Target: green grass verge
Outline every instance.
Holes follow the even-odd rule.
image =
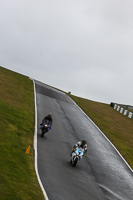
[[[133,120],[122,114],[113,109],[110,105],[102,103],[91,101],[83,98],[77,97],[73,95],[69,95],[82,109],[92,120],[102,131],[110,140],[122,155],[130,166],[133,168],[133,124]]]
[[[34,130],[34,103],[33,82],[27,77],[11,71],[4,68],[0,67],[0,200],[27,200],[34,199],[39,200],[44,198],[37,179],[34,168],[33,142]],[[31,147],[29,155],[25,154],[25,153],[29,145]]]

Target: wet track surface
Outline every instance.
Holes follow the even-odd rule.
[[[120,200],[133,200],[133,173],[110,143],[91,121],[74,103],[68,96],[61,92],[51,88],[39,82],[35,81],[36,85],[37,111],[37,131],[38,169],[41,180],[49,200]],[[72,148],[75,143],[82,139],[86,139],[88,143],[88,150],[85,157],[77,163],[76,167],[72,167],[70,163],[70,153]],[[39,125],[42,120],[49,112],[53,112],[53,125],[51,130],[42,137],[39,129]]]

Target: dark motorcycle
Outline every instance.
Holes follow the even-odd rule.
[[[49,123],[49,121],[48,121],[41,123],[40,127],[41,126],[40,128],[41,130],[41,137],[43,137],[45,133],[49,131],[50,128],[51,130],[51,127]]]

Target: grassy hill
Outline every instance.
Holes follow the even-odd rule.
[[[33,82],[29,78],[20,74],[13,72],[2,67],[0,67],[0,150],[0,195],[1,193],[0,200],[27,200],[34,199],[39,200],[44,199],[43,195],[38,183],[34,168],[33,142],[34,130],[34,105]],[[74,96],[70,94],[69,96],[76,102],[105,134],[112,142],[120,152],[133,169],[133,119],[129,119],[128,117],[121,114],[108,105],[106,104],[96,102]],[[30,144],[31,147],[29,156],[25,152]]]
[[[33,82],[27,77],[11,71],[0,67],[0,200],[30,200],[34,199],[39,200],[44,199],[42,192],[38,183],[36,175],[34,169],[33,142],[34,130],[34,105]],[[25,152],[30,144],[31,146],[30,153],[28,156]]]

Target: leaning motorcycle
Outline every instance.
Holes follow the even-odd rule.
[[[77,163],[77,162],[81,160],[84,154],[84,149],[80,147],[76,147],[72,152],[71,154],[71,158],[70,161],[73,167],[75,167]]]
[[[41,137],[43,137],[46,132],[48,132],[51,127],[49,123],[50,122],[43,122],[41,125],[40,130],[41,128]]]

